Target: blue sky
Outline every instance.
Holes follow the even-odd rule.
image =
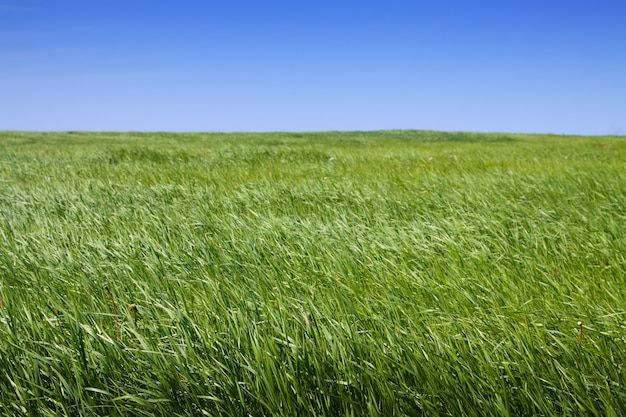
[[[286,1],[194,0],[0,0],[0,130],[185,131],[292,131],[414,129],[583,134],[626,134],[626,0],[441,0],[387,1],[299,0]]]

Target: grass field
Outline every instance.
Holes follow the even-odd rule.
[[[626,416],[626,137],[576,137],[389,131],[385,132],[234,134],[56,133],[0,132],[0,415],[56,416],[65,415],[259,416],[264,415],[544,415]]]

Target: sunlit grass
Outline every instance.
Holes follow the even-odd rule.
[[[626,415],[625,367],[626,363],[626,139],[615,137],[573,137],[395,131],[379,132],[276,134],[0,133],[0,415],[404,415]]]

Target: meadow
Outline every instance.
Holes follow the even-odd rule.
[[[454,133],[423,131],[205,134],[0,132],[0,415],[7,416],[201,416],[323,416],[400,415],[501,416],[626,415],[626,137]]]

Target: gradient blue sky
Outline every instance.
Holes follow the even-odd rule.
[[[359,1],[293,0],[289,1],[191,0],[166,1],[112,0],[0,0],[0,130],[193,131],[290,131],[416,129],[584,134],[626,134],[626,0],[469,0]]]

